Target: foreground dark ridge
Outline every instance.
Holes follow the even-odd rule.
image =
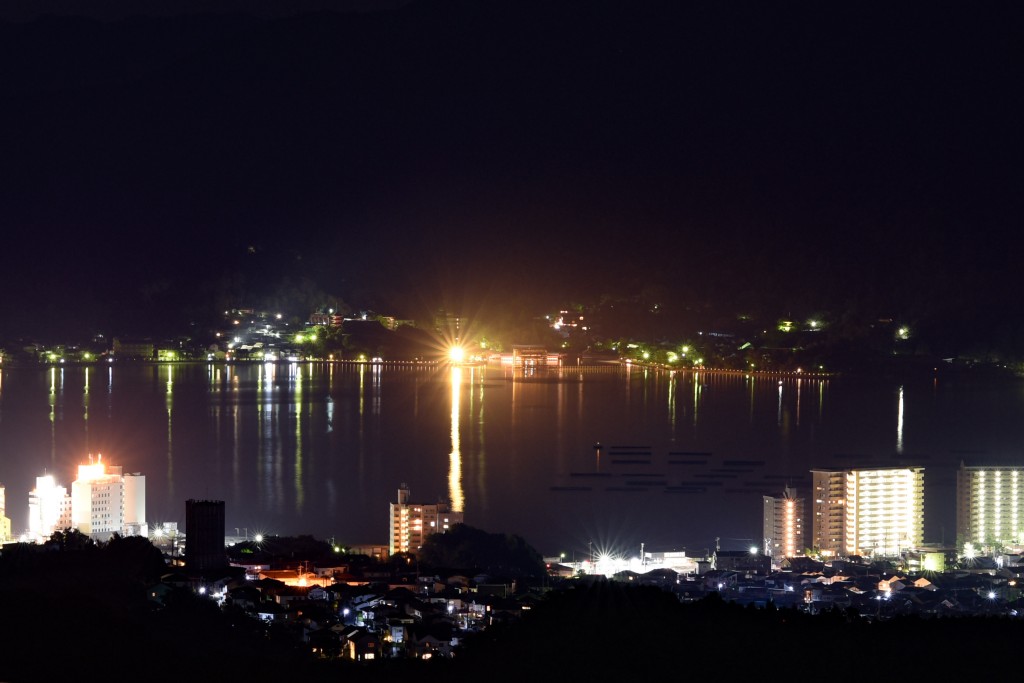
[[[532,606],[518,619],[496,624],[463,639],[451,660],[379,659],[362,663],[314,657],[308,644],[234,609],[218,609],[214,602],[187,589],[167,594],[161,603],[152,601],[147,587],[166,570],[159,552],[143,539],[126,538],[99,548],[54,547],[45,552],[8,546],[0,557],[0,621],[5,638],[5,656],[0,659],[0,679],[7,681],[53,681],[83,670],[103,668],[106,680],[212,680],[228,676],[247,681],[395,680],[400,676],[419,681],[528,680],[542,671],[567,672],[593,680],[637,680],[675,670],[699,675],[734,670],[782,673],[788,666],[828,674],[828,680],[861,680],[866,671],[884,671],[890,681],[938,663],[942,653],[955,653],[956,662],[943,661],[943,667],[983,661],[986,673],[998,675],[1015,671],[1010,653],[1024,634],[1023,620],[992,617],[897,617],[884,621],[867,620],[854,610],[829,610],[814,616],[792,609],[746,607],[724,601],[717,593],[687,605],[660,588],[602,580],[570,580],[557,589],[528,591],[521,598]]]

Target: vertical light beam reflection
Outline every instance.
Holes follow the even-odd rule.
[[[382,367],[380,363],[374,363],[371,370],[371,389],[372,393],[371,408],[372,415],[376,417],[380,416],[381,406],[381,377]]]
[[[462,464],[460,440],[460,400],[462,384],[462,368],[454,365],[451,369],[451,441],[452,447],[450,455],[449,480],[449,496],[453,511],[459,512],[464,511],[464,498],[462,486]]]
[[[303,466],[302,419],[302,410],[303,404],[302,400],[303,370],[302,366],[296,366],[295,371],[295,380],[293,396],[293,403],[295,407],[295,479],[296,511],[301,513],[304,505]],[[312,365],[310,362],[309,367],[310,377],[312,374]]]
[[[899,390],[898,401],[897,428],[897,432],[896,447],[897,453],[903,453],[903,441],[904,419],[904,387],[900,386]]]
[[[112,394],[113,372],[113,368],[108,366],[108,374],[107,397],[106,403],[107,405],[107,418],[109,422],[112,415]]]
[[[333,431],[334,411],[334,403],[332,398],[334,390],[334,371],[335,367],[332,362],[328,367],[328,386],[326,399],[327,420],[326,431],[329,433]]]
[[[693,424],[697,425],[698,411],[701,389],[701,384],[702,380],[699,371],[694,374],[694,390],[693,413]]]
[[[365,371],[366,367],[364,363],[361,363],[358,368],[359,388],[359,396],[358,411],[360,419],[360,424],[362,428],[362,419],[364,415],[365,391]],[[362,436],[362,429],[360,429],[360,436]]]
[[[673,371],[670,375],[668,383],[668,398],[669,423],[673,434],[675,433],[676,423],[676,408],[675,404],[676,398],[676,381],[675,374]]]
[[[51,430],[51,462],[55,462],[56,458],[55,429],[56,384],[56,368],[50,368],[50,386],[49,397],[50,415],[49,415]]]
[[[777,414],[777,424],[781,426],[782,422],[782,413],[783,391],[783,384],[781,379],[778,384],[778,391]]]
[[[753,425],[754,417],[755,395],[755,377],[752,375],[747,375],[747,380],[750,388],[749,413],[749,422]]]
[[[84,370],[83,406],[83,418],[85,447],[86,452],[91,452],[89,438],[89,383],[91,368],[87,367]]]
[[[824,394],[825,380],[819,380],[818,384],[819,388],[818,403],[818,417],[819,422],[823,414],[824,398]]]
[[[473,462],[477,477],[476,487],[474,491],[476,508],[487,505],[486,468],[486,451],[484,434],[484,405],[485,369],[470,371],[474,373],[479,372],[479,392],[476,415],[471,424],[475,424],[477,428],[476,439],[477,448]],[[470,381],[470,391],[472,395],[473,382]]]
[[[173,463],[172,420],[173,395],[172,366],[168,364],[167,369],[166,396],[167,422],[167,483],[168,495],[173,498],[174,490]]]
[[[802,379],[797,377],[796,384],[796,426],[799,427],[800,425],[801,393]]]

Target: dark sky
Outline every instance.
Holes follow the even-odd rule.
[[[1021,213],[1024,13],[1008,6],[781,3],[678,3],[420,0],[412,2],[291,3],[286,14],[277,3],[153,3],[147,15],[133,14],[129,3],[6,3],[0,18],[0,222],[4,238],[0,337],[54,330],[115,332],[130,323],[198,314],[213,301],[256,299],[281,278],[309,278],[326,292],[402,314],[438,304],[481,307],[516,298],[543,306],[659,286],[669,295],[734,307],[835,308],[856,299],[893,312],[939,308],[1018,311],[1015,270]]]

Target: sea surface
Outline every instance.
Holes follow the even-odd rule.
[[[675,372],[614,364],[569,367],[525,373],[500,366],[410,366],[306,362],[286,364],[139,364],[0,369],[0,478],[15,535],[27,527],[28,494],[38,476],[49,472],[70,489],[77,467],[91,456],[146,476],[147,522],[184,524],[185,500],[225,500],[227,535],[309,535],[343,544],[388,543],[388,506],[404,482],[416,503],[446,500],[465,514],[466,523],[488,531],[519,534],[545,555],[581,555],[600,549],[632,555],[646,550],[683,550],[698,556],[709,548],[738,549],[762,543],[762,496],[779,494],[788,483],[807,495],[811,467],[925,466],[925,541],[949,543],[955,536],[955,472],[961,461],[977,464],[1024,464],[1024,381],[939,376],[912,380],[794,377],[707,372]]]

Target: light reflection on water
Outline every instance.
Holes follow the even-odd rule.
[[[461,512],[465,510],[465,503],[462,484],[462,468],[460,412],[461,396],[463,390],[462,367],[452,367],[450,376],[451,394],[450,430],[451,450],[449,456],[448,499],[452,510]]]
[[[784,483],[807,486],[810,467],[916,464],[926,466],[926,541],[952,537],[954,469],[961,459],[1010,462],[1022,460],[1024,396],[1019,383],[978,383],[960,379],[893,382],[676,371],[671,374],[638,367],[577,367],[520,374],[498,367],[408,367],[373,364],[245,364],[107,366],[105,411],[89,409],[94,367],[0,369],[0,481],[6,488],[7,514],[16,532],[26,525],[28,492],[37,476],[49,471],[68,486],[77,464],[90,453],[102,453],[107,461],[147,475],[148,521],[183,521],[185,499],[225,499],[228,527],[258,528],[280,534],[311,534],[348,543],[385,543],[387,538],[387,507],[399,482],[409,483],[414,501],[448,500],[476,527],[522,535],[545,553],[584,547],[593,542],[685,548],[698,553],[715,538],[758,538],[762,493],[779,493]],[[615,464],[615,446],[642,446],[646,451]]]

